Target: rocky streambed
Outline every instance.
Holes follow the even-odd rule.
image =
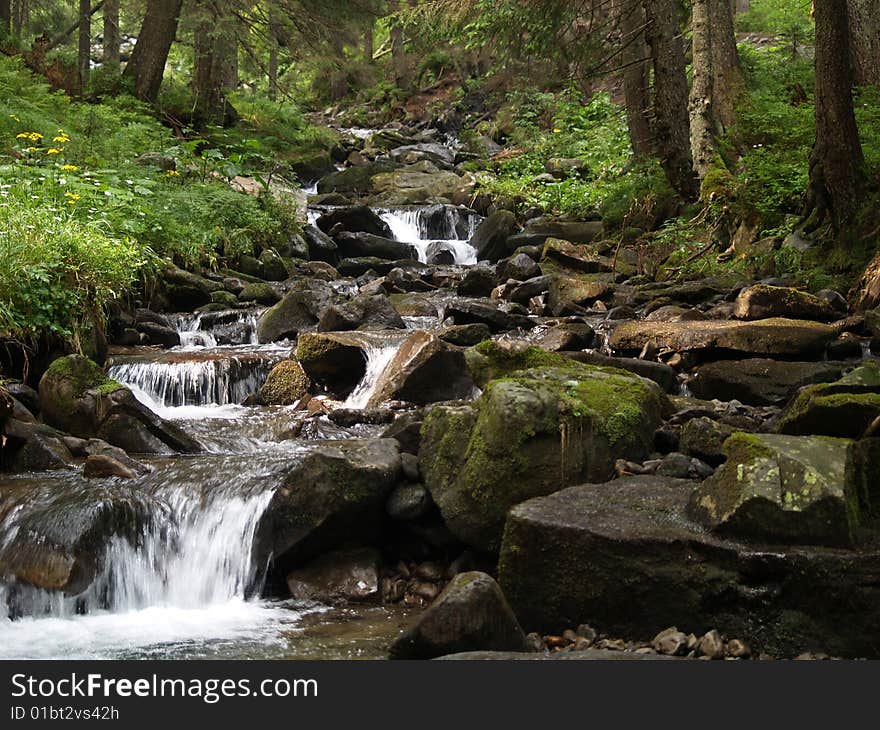
[[[877,313],[853,313],[839,292],[802,292],[779,280],[657,282],[641,273],[638,251],[609,238],[601,222],[517,217],[476,198],[456,150],[433,132],[399,128],[350,137],[336,152],[340,170],[325,170],[308,202],[308,223],[287,244],[200,274],[169,268],[158,291],[130,311],[117,310],[91,355],[59,358],[30,386],[13,382],[0,391],[3,440],[0,486],[0,656],[226,657],[371,656],[430,657],[473,651],[529,653],[590,648],[595,655],[793,656],[805,653],[875,657],[880,639],[880,546],[877,542],[880,370],[871,350],[880,328]]]

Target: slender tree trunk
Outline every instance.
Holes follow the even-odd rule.
[[[363,48],[364,58],[367,64],[372,64],[375,49],[374,46],[374,29],[375,19],[371,16],[367,19],[364,31],[364,39]]]
[[[12,9],[11,0],[0,0],[0,35],[4,36],[4,37],[9,35],[11,31]]]
[[[751,9],[750,4],[751,6],[750,0],[731,0],[731,4],[734,15],[737,15],[748,12]]]
[[[274,101],[277,97],[278,89],[279,55],[279,28],[275,3],[270,3],[269,10],[268,28],[269,38],[269,61],[268,65],[269,87],[269,98]]]
[[[718,155],[716,136],[718,125],[713,104],[713,87],[714,83],[710,0],[692,0],[692,27],[693,81],[689,102],[690,129],[691,149],[695,172],[700,179],[704,178],[708,170],[714,165]]]
[[[119,23],[119,0],[107,0],[104,5],[103,16],[103,63],[107,68],[118,72],[121,62],[120,50],[121,38]]]
[[[864,181],[864,159],[853,108],[849,26],[846,0],[815,0],[816,50],[815,60],[816,76],[815,110],[816,118],[816,138],[809,164],[810,181],[807,199],[807,213],[812,218],[806,229],[814,230],[829,217],[837,231],[843,230],[850,224],[859,208]]]
[[[859,86],[874,85],[880,84],[880,2],[876,0],[848,0],[849,20],[852,65],[855,84]]]
[[[632,149],[638,155],[649,155],[652,151],[652,137],[650,112],[650,52],[645,39],[645,16],[644,9],[640,1],[634,2],[623,2],[619,9],[621,15],[622,51],[622,62],[624,66],[624,92],[628,126]]]
[[[715,118],[723,131],[731,128],[736,123],[736,110],[744,94],[745,86],[740,60],[737,48],[733,13],[729,0],[709,0],[713,72],[712,100],[715,110]]]
[[[404,28],[399,22],[394,22],[390,29],[392,64],[396,85],[402,89],[409,89],[412,84],[412,70],[410,67],[410,60],[406,51]],[[402,3],[398,2],[397,6],[399,9]]]
[[[135,93],[140,98],[153,104],[157,100],[169,51],[175,39],[182,2],[182,0],[148,0],[147,8],[136,46],[123,74],[123,78],[130,79],[133,83]]]
[[[88,86],[90,72],[91,52],[91,0],[79,0],[78,56],[78,65],[80,89],[84,92]]]
[[[656,147],[661,157],[661,162],[672,187],[688,201],[698,198],[699,186],[694,172],[690,144],[688,105],[689,94],[684,51],[681,32],[681,7],[677,0],[644,0],[646,18],[646,37],[653,56],[654,78],[654,107]]]
[[[12,20],[12,31],[15,36],[21,37],[23,30],[29,21],[29,0],[15,0],[13,5]]]
[[[237,86],[238,78],[237,52],[238,48],[234,16],[222,8],[221,3],[208,0],[202,0],[198,6],[198,21],[195,38],[193,87],[196,98],[194,109],[194,120],[200,124],[223,125],[234,120],[234,112],[226,97],[226,93]]]

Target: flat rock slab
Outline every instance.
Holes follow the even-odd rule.
[[[574,487],[520,504],[511,510],[505,530],[499,568],[499,581],[524,630],[553,634],[585,622],[604,632],[646,640],[673,624],[698,634],[716,628],[724,634],[744,637],[754,649],[778,656],[792,656],[807,650],[842,656],[878,656],[880,625],[876,618],[880,595],[880,548],[855,550],[747,545],[713,536],[687,518],[686,510],[693,483],[657,477],[631,477],[603,484]]]
[[[834,329],[827,325],[809,321],[774,318],[749,322],[727,321],[651,322],[643,321],[624,322],[615,329],[610,340],[611,348],[622,353],[640,352],[647,344],[652,343],[659,347],[677,351],[706,350],[719,350],[765,356],[794,357],[811,354],[821,354],[836,335]]]

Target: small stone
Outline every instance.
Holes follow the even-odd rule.
[[[650,654],[654,654],[656,653],[653,648],[648,646],[644,646],[637,649],[633,653],[643,655]]]
[[[563,632],[563,638],[570,644],[574,644],[579,637],[572,629],[568,629]]]
[[[136,477],[135,472],[127,467],[119,461],[112,457],[104,455],[92,455],[87,458],[83,470],[83,476],[87,478],[109,478],[113,477],[123,479],[132,479]]]
[[[671,627],[657,634],[652,642],[652,646],[658,653],[671,656],[684,655],[687,651],[688,637],[675,627]]]
[[[697,647],[697,653],[702,656],[705,656],[711,659],[722,659],[724,656],[724,643],[722,638],[717,630],[711,630],[702,636]]]
[[[687,638],[687,648],[690,652],[696,650],[699,644],[699,640],[694,633],[690,633]]]
[[[534,632],[527,634],[526,639],[527,645],[530,651],[539,652],[543,652],[547,648],[542,637],[537,632]]]
[[[622,652],[626,650],[626,644],[624,640],[620,639],[613,640],[605,640],[603,648],[612,651],[620,651]]]
[[[570,643],[564,636],[552,635],[544,636],[544,642],[549,649],[557,649],[565,647]]]
[[[418,581],[413,584],[410,589],[412,593],[430,603],[439,595],[440,590],[436,584],[428,582]]]
[[[581,636],[577,636],[574,642],[573,647],[574,651],[583,651],[589,649],[592,645],[591,641]]]
[[[747,659],[751,657],[751,649],[746,643],[738,639],[731,639],[727,645],[727,652],[730,657],[743,659]]]
[[[591,642],[595,642],[597,635],[597,631],[590,626],[586,624],[582,624],[577,627],[576,632],[578,636],[586,639]]]

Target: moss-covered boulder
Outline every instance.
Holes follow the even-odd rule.
[[[563,356],[554,352],[549,352],[539,347],[529,345],[523,341],[509,340],[487,340],[465,351],[466,362],[476,384],[483,389],[492,379],[510,376],[514,373],[532,368],[549,367],[558,368],[579,367]]]
[[[337,397],[343,398],[349,394],[363,377],[366,371],[367,351],[370,346],[370,339],[359,333],[333,332],[331,333],[307,333],[300,336],[297,341],[296,358],[308,377],[317,384],[326,388]]]
[[[39,387],[41,413],[46,424],[80,438],[100,438],[127,451],[139,453],[196,453],[202,448],[178,426],[159,417],[138,401],[128,388],[111,379],[92,361],[79,355],[72,355],[53,361],[41,380]]]
[[[612,271],[613,261],[607,257],[599,255],[595,246],[584,244],[576,244],[565,240],[554,238],[550,238],[545,241],[542,256],[542,262],[554,262],[565,268],[589,274]]]
[[[274,287],[267,283],[248,283],[238,295],[238,300],[242,302],[254,302],[266,306],[271,306],[277,303],[281,300],[281,296]]]
[[[310,380],[296,360],[290,359],[281,362],[273,367],[260,391],[260,400],[264,405],[287,406],[295,403],[308,394],[310,386]]]
[[[354,193],[363,195],[373,192],[373,175],[390,172],[398,168],[398,164],[387,162],[372,162],[364,165],[351,167],[330,174],[322,178],[318,184],[318,192],[322,194],[334,192],[348,194]]]
[[[314,279],[308,279],[297,283],[286,293],[282,300],[265,312],[258,323],[257,336],[259,342],[265,344],[295,337],[302,332],[314,331],[319,321],[321,312],[335,301],[336,297],[331,287],[325,282]]]
[[[763,284],[758,284],[742,289],[734,304],[734,317],[743,320],[757,320],[775,317],[787,317],[795,319],[814,320],[829,322],[839,318],[842,313],[837,313],[828,301],[807,292],[787,287],[776,287]]]
[[[716,320],[680,322],[658,322],[636,321],[624,322],[615,329],[610,339],[610,345],[614,350],[625,354],[638,353],[649,343],[676,351],[721,351],[727,354],[747,354],[770,357],[794,357],[822,354],[827,346],[836,336],[835,330],[828,325],[810,321],[780,318],[745,322]]]
[[[846,438],[861,438],[873,421],[880,416],[880,367],[875,361],[867,361],[835,382],[804,387],[783,412],[777,423],[776,430],[780,433],[796,435],[822,435]]]
[[[857,539],[859,506],[857,496],[846,487],[845,470],[849,441],[822,437],[799,437],[740,433],[732,435],[725,443],[726,462],[694,492],[690,506],[691,515],[704,526],[720,534],[775,543],[851,546]]]
[[[850,550],[822,547],[749,544],[719,536],[688,520],[686,510],[694,483],[655,476],[621,478],[608,483],[577,486],[514,506],[507,519],[499,565],[499,584],[525,630],[554,634],[584,622],[607,634],[649,641],[661,630],[677,625],[699,634],[713,629],[745,639],[754,650],[788,658],[809,650],[840,656],[878,656],[880,625],[876,618],[876,576],[880,570],[880,551],[870,547]]]
[[[561,367],[546,366],[520,370],[486,384],[483,394],[472,406],[436,406],[427,412],[423,426],[419,460],[425,482],[447,525],[459,539],[481,550],[498,550],[507,509],[529,498],[548,494],[580,481],[610,479],[616,459],[643,460],[650,451],[653,434],[660,423],[665,398],[656,384],[623,371],[571,363]]]

